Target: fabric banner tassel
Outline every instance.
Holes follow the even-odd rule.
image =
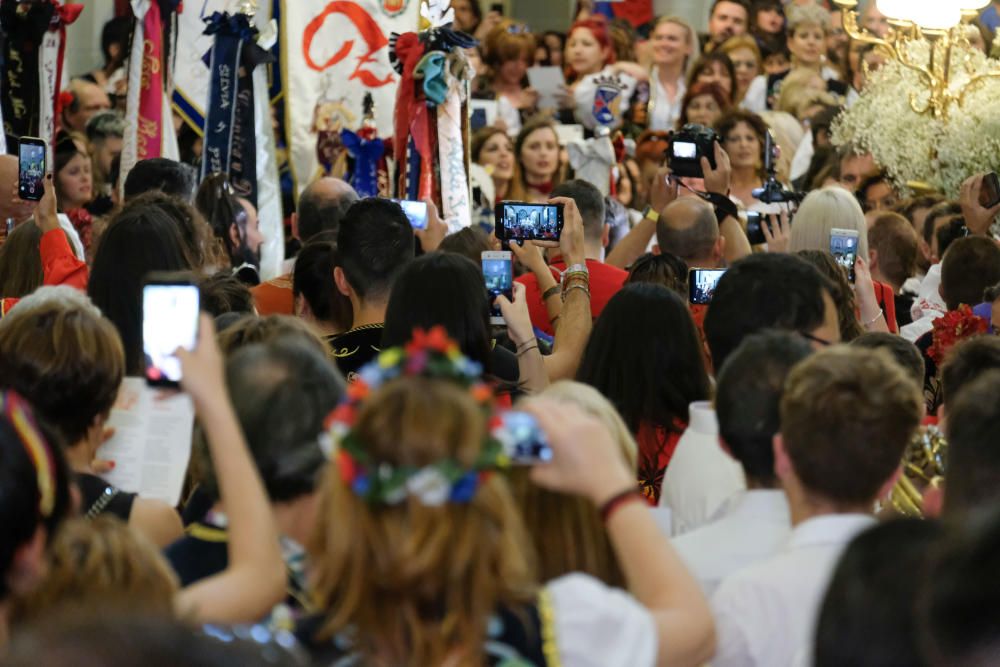
[[[254,122],[256,141],[256,166],[257,202],[259,226],[265,241],[261,248],[260,278],[264,281],[280,276],[284,257],[284,238],[282,222],[281,190],[278,165],[276,159],[276,143],[272,125],[271,106],[266,67],[256,67],[253,72],[254,110]],[[276,24],[272,22],[258,38],[258,46],[269,51],[277,40]]]
[[[440,171],[440,180],[443,210],[443,219],[452,233],[471,225],[471,209],[469,197],[469,189],[465,165],[465,153],[462,132],[462,97],[459,90],[463,85],[457,78],[450,77],[448,94],[444,103],[437,107],[438,148]]]

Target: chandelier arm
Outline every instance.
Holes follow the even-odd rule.
[[[994,71],[977,75],[971,78],[969,81],[956,96],[956,100],[959,106],[964,106],[964,102],[967,94],[968,94],[978,87],[988,79],[995,78],[1000,78],[1000,71]]]

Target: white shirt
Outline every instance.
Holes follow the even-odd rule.
[[[570,574],[547,583],[545,588],[551,597],[554,619],[556,644],[562,664],[577,667],[652,667],[656,661],[658,646],[656,625],[649,611],[625,591],[609,587],[593,577],[582,574]]]
[[[72,250],[78,259],[82,261],[86,261],[85,252],[81,240],[77,231],[70,220],[65,214],[59,213],[57,216],[60,226],[68,236]]]
[[[711,521],[726,511],[728,502],[746,488],[742,467],[723,450],[719,443],[718,424],[715,413],[709,402],[693,402],[689,408],[690,419],[688,427],[680,439],[665,473],[660,505],[671,509],[674,536],[688,532]]]
[[[809,168],[815,153],[812,131],[805,133],[802,140],[798,146],[792,160],[790,171],[790,179],[794,181],[805,175]]]
[[[900,328],[900,335],[911,342],[915,342],[921,337],[932,330],[934,320],[942,316],[947,312],[947,308],[939,292],[941,280],[941,264],[937,263],[930,267],[920,286],[917,296],[911,308],[912,323]]]
[[[652,74],[651,89],[652,97],[651,101],[652,113],[649,120],[649,130],[666,131],[674,130],[681,115],[683,99],[686,93],[686,83],[683,76],[678,79],[675,96],[671,102],[666,90],[661,83],[655,67]]]
[[[794,527],[786,547],[773,557],[744,569],[724,579],[712,599],[718,642],[713,667],[747,666],[778,667],[809,663],[813,634],[827,586],[842,551],[857,534],[876,523],[872,516],[860,514],[834,514],[815,517]]]
[[[738,499],[731,511],[722,518],[683,535],[673,540],[673,545],[701,586],[706,596],[711,597],[724,578],[752,564],[762,561],[778,552],[786,543],[791,532],[791,522],[787,499],[783,490],[749,490]]]
[[[768,82],[769,77],[766,75],[759,75],[753,79],[748,89],[740,106],[744,109],[758,114],[767,110]],[[824,81],[839,80],[839,73],[835,70],[825,65],[820,73]]]

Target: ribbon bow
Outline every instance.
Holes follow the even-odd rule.
[[[85,5],[75,3],[60,5],[58,0],[50,0],[55,10],[50,23],[50,30],[58,30],[60,27],[73,24],[83,11]]]
[[[243,14],[231,15],[225,12],[216,11],[210,16],[203,19],[207,26],[202,34],[209,35],[221,34],[238,37],[244,40],[252,39],[257,32],[255,27],[250,22],[249,17]]]

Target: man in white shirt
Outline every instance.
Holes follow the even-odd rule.
[[[778,331],[767,331],[748,337],[729,358],[719,376],[716,394],[716,405],[721,443],[739,462],[745,475],[748,490],[739,496],[726,516],[675,539],[674,546],[707,595],[711,596],[723,578],[749,565],[775,554],[785,543],[791,530],[791,525],[787,501],[774,473],[773,438],[779,428],[779,406],[786,377],[793,367],[812,353],[809,343],[799,335]]]
[[[771,328],[798,332],[818,345],[840,342],[840,337],[836,306],[828,283],[814,266],[793,255],[760,253],[748,256],[734,263],[720,280],[704,320],[704,336],[711,354],[713,368],[720,369],[727,358],[747,336]],[[674,536],[680,535],[714,520],[727,510],[729,500],[746,489],[741,467],[719,446],[714,412],[708,404],[694,404],[691,409],[690,426],[680,440],[665,474],[660,504],[671,510]]]
[[[781,402],[781,432],[774,437],[775,472],[789,500],[793,530],[786,546],[776,555],[725,578],[712,599],[718,639],[714,667],[753,665],[776,667],[808,663],[817,616],[827,584],[842,551],[854,536],[875,522],[871,515],[875,500],[888,493],[899,476],[901,457],[923,415],[921,391],[903,369],[884,352],[853,347],[835,347],[819,352],[796,367],[789,376]]]

